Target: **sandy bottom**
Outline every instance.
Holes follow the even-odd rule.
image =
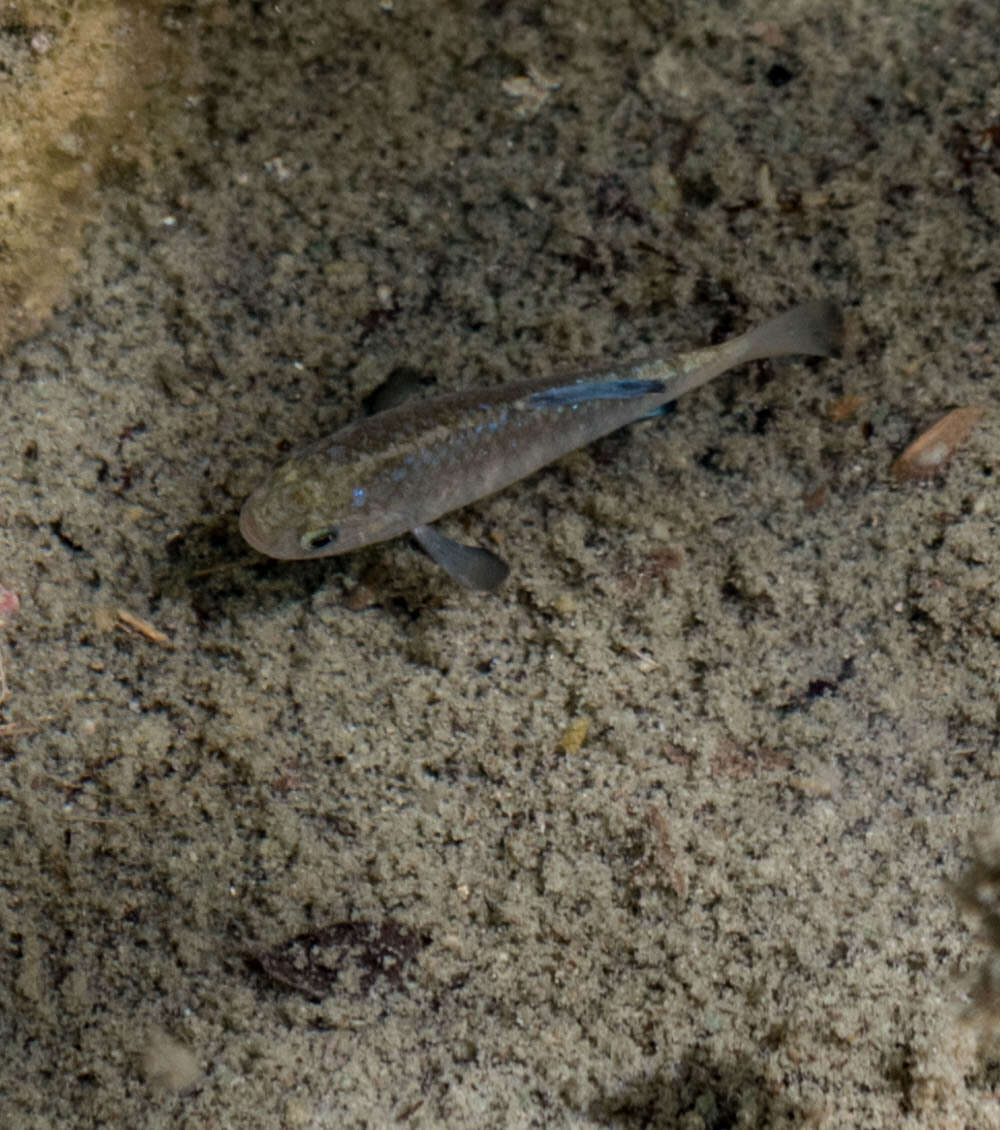
[[[0,711],[0,1111],[4,1127],[685,1127],[998,1127],[999,1045],[962,1015],[986,950],[950,892],[1000,821],[1000,418],[998,411],[1000,139],[996,4],[858,0],[834,6],[639,2],[434,2],[236,5],[201,33],[206,83],[178,94],[149,168],[108,178],[73,298],[42,335],[6,353],[1,370],[0,584],[20,597],[0,636],[9,694]],[[849,338],[838,360],[755,364],[683,400],[675,416],[618,433],[443,523],[447,533],[501,551],[513,573],[496,597],[468,595],[403,540],[314,564],[271,563],[243,545],[235,523],[241,499],[290,446],[340,425],[398,368],[447,390],[715,342],[802,298],[826,293],[845,304]],[[896,481],[894,458],[949,409],[972,405],[987,412],[935,479]]]

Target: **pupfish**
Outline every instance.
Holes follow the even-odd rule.
[[[430,557],[466,588],[492,591],[508,576],[508,566],[489,550],[453,542],[431,524],[443,516],[498,491],[569,452],[634,421],[659,414],[678,397],[735,366],[758,359],[797,354],[826,356],[836,348],[842,332],[839,308],[829,299],[806,302],[722,344],[671,356],[628,362],[574,375],[538,378],[409,401],[351,424],[296,451],[253,491],[242,508],[239,525],[244,539],[259,552],[278,559],[310,559],[344,553],[410,532]]]

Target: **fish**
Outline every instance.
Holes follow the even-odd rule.
[[[791,355],[828,356],[839,348],[843,316],[834,300],[820,299],[803,303],[723,343],[679,354],[637,360],[576,374],[526,379],[495,386],[440,394],[398,404],[294,450],[246,499],[238,521],[243,538],[257,552],[282,560],[316,559],[344,553],[410,533],[425,552],[457,582],[470,590],[493,591],[506,579],[510,567],[492,551],[451,540],[433,525],[439,518],[499,491],[566,454],[632,422],[662,414],[682,395],[732,368],[754,360]]]

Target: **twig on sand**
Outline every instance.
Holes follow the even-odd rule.
[[[172,642],[166,634],[158,629],[150,622],[134,615],[123,608],[118,608],[116,613],[119,624],[125,628],[141,635],[152,642],[167,648],[172,647]]]

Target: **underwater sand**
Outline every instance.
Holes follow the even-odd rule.
[[[1000,392],[1000,99],[996,3],[700,4],[361,1],[172,9],[170,35],[198,38],[201,77],[164,92],[149,159],[104,174],[80,269],[52,322],[0,363],[0,584],[19,596],[0,633],[9,694],[0,711],[0,1121],[6,1127],[248,1127],[983,1128],[1000,1126],[1000,1046],[961,1018],[985,949],[950,892],[1000,818]],[[826,293],[845,304],[849,332],[842,358],[752,365],[686,398],[672,417],[620,432],[443,523],[448,534],[502,552],[513,573],[496,597],[464,593],[404,540],[316,563],[271,563],[241,543],[235,521],[242,498],[290,446],[343,424],[401,366],[446,390],[714,342],[804,298]],[[898,482],[892,461],[950,408],[976,404],[987,412],[938,477]]]

